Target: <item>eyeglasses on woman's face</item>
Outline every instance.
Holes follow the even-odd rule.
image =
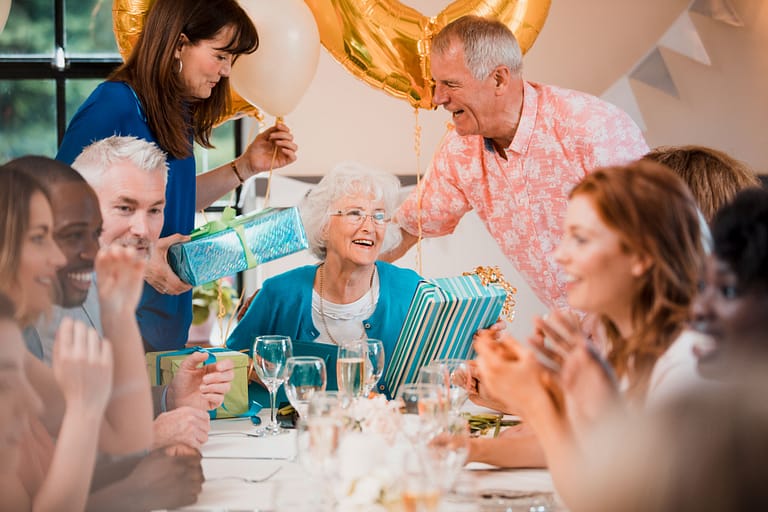
[[[330,212],[330,216],[339,216],[349,224],[357,226],[363,223],[366,218],[370,217],[374,224],[381,226],[386,225],[390,220],[390,218],[384,210],[374,210],[373,212],[369,213],[362,209],[358,208],[349,208],[342,210],[338,210]]]

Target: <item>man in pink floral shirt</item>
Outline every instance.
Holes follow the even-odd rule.
[[[507,257],[547,307],[565,307],[564,276],[551,254],[562,236],[562,220],[571,188],[590,170],[602,166],[623,164],[641,157],[649,150],[640,130],[627,114],[616,107],[585,93],[524,81],[522,77],[522,54],[513,33],[502,23],[466,15],[446,26],[433,40],[431,52],[431,70],[435,85],[433,102],[451,112],[454,126],[447,133],[422,184],[420,207],[418,189],[413,191],[397,212],[396,219],[402,229],[403,241],[383,258],[391,261],[400,257],[422,236],[433,237],[450,234],[467,211],[474,209]],[[421,209],[421,227],[417,217]]]

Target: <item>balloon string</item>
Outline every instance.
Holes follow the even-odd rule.
[[[421,133],[422,129],[419,123],[419,111],[417,107],[414,108],[415,123],[414,132],[414,149],[416,160],[416,177],[417,199],[417,221],[418,233],[417,244],[416,261],[419,275],[423,275],[423,265],[422,242],[423,235],[422,226],[422,199],[421,176],[421,166],[420,162],[421,150]]]
[[[223,318],[226,314],[226,312],[222,302],[219,302],[219,314],[220,312],[219,321],[219,328],[223,335],[222,339],[226,341],[229,337],[233,321],[237,315],[240,307],[243,303],[243,300],[245,292],[245,286],[243,286],[236,304],[233,308],[232,314],[228,318],[226,329],[223,328]]]
[[[271,187],[273,172],[274,164],[276,159],[276,155],[279,147],[275,144],[273,151],[270,165],[268,178],[264,202],[264,208],[267,208],[269,203]],[[275,127],[279,123],[283,122],[282,116],[278,116],[275,121]]]

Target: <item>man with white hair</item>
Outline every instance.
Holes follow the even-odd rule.
[[[155,144],[133,137],[113,136],[95,142],[83,150],[72,166],[87,181],[78,188],[94,188],[101,215],[93,225],[100,225],[102,229],[91,229],[77,236],[87,238],[98,235],[101,246],[105,247],[114,243],[133,246],[147,258],[162,229],[167,173],[166,155]],[[210,425],[207,411],[220,406],[233,378],[232,362],[227,360],[198,368],[207,356],[196,352],[183,361],[179,372],[170,384],[153,388],[156,419],[154,423],[154,446],[162,446],[176,441],[198,448],[206,441]],[[59,273],[61,307],[55,307],[52,323],[58,324],[63,316],[73,316],[99,329],[101,315],[96,282],[83,278],[89,266],[82,262],[84,250],[64,251],[69,259],[81,261],[72,265],[86,271]],[[57,187],[56,183],[64,181],[61,168],[51,165],[31,170],[47,184],[54,207],[54,219],[61,219],[65,206],[73,210],[72,200],[87,203],[82,197],[90,198],[87,193],[73,198],[73,187]],[[51,325],[37,328],[42,348],[43,359],[52,352],[53,341]],[[76,280],[88,286],[87,297],[71,292]],[[99,211],[87,210],[79,215],[80,225],[85,225],[89,217],[99,217]],[[54,235],[59,245],[66,243],[66,233]]]

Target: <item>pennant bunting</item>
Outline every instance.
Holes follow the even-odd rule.
[[[644,131],[646,127],[643,117],[630,83],[628,79],[634,79],[664,92],[679,99],[679,92],[668,66],[659,48],[669,49],[704,65],[711,65],[710,57],[689,14],[693,12],[736,27],[745,25],[730,0],[692,0],[688,7],[665,32],[652,49],[623,76],[610,86],[602,95],[603,99],[618,106],[627,112]]]
[[[646,131],[646,126],[643,116],[636,99],[630,83],[628,77],[623,76],[605,91],[601,97],[606,101],[615,105],[625,111],[635,122],[642,131]]]
[[[744,26],[744,22],[738,14],[736,10],[732,5],[730,0],[694,0],[689,10],[727,24],[738,27]]]
[[[689,12],[684,11],[665,33],[659,41],[659,46],[670,49],[700,63],[707,65],[712,65],[709,56],[699,34],[690,17]]]
[[[672,96],[679,98],[679,93],[665,61],[658,47],[656,47],[640,62],[630,74],[630,78],[634,79],[667,93]]]

